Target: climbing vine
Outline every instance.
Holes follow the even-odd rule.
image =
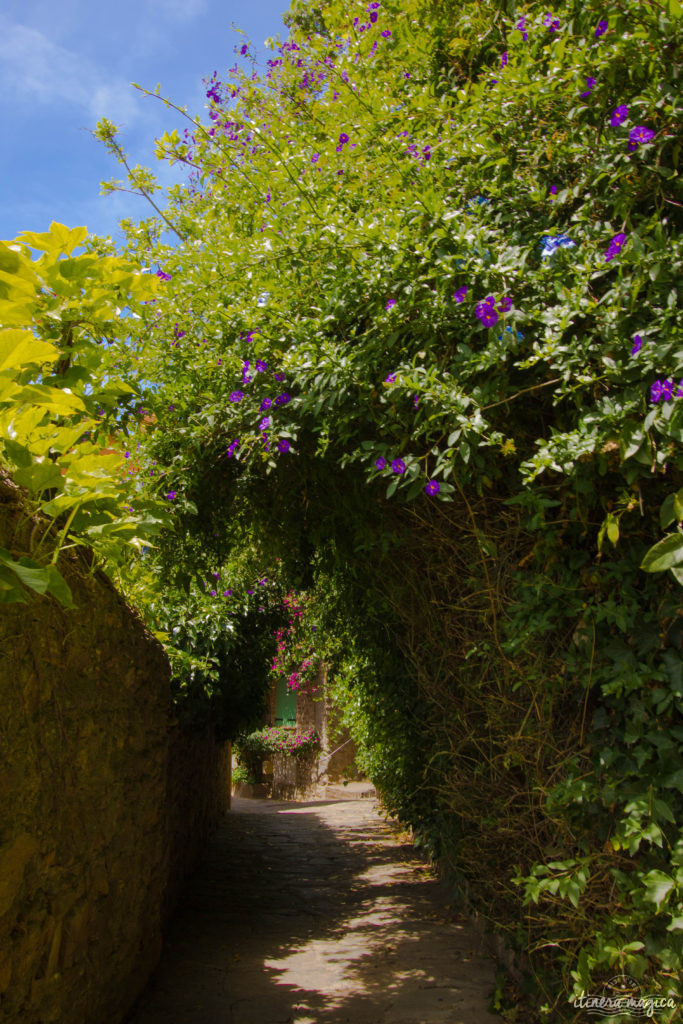
[[[231,70],[206,81],[207,113],[158,140],[158,157],[186,165],[189,179],[148,222],[130,224],[121,254],[107,240],[91,238],[79,274],[114,259],[147,268],[154,286],[123,335],[112,339],[106,377],[116,371],[135,396],[134,416],[120,394],[96,396],[125,447],[126,512],[138,522],[162,507],[165,530],[142,555],[120,560],[114,570],[175,657],[177,705],[219,716],[227,734],[262,698],[273,670],[306,679],[308,646],[331,667],[331,686],[385,800],[449,866],[462,891],[527,957],[538,1019],[580,1020],[580,1000],[616,973],[630,974],[653,998],[682,999],[683,793],[680,582],[683,564],[683,353],[680,322],[681,7],[677,0],[535,2],[332,2],[292,5],[288,40],[274,43],[263,75],[244,43]],[[154,174],[130,165],[119,130],[105,119],[96,134],[127,170],[131,189],[154,195]],[[117,536],[122,510],[106,503],[64,529]],[[35,356],[21,382],[5,373],[13,402],[33,381],[40,360],[57,361],[57,346],[34,326],[31,333],[55,349]],[[300,611],[297,594],[307,594],[320,643],[282,611]],[[30,469],[43,453],[4,445],[13,470]],[[86,500],[74,491],[65,504],[45,508],[68,513]],[[228,699],[238,679],[247,679],[238,707]]]

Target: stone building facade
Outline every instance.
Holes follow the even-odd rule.
[[[269,782],[272,797],[278,799],[302,799],[323,795],[327,786],[355,777],[354,765],[356,749],[347,729],[340,722],[338,713],[329,698],[325,668],[321,668],[317,682],[318,695],[314,697],[309,694],[291,691],[284,677],[274,684],[269,695],[266,724],[304,732],[314,729],[320,738],[320,752],[297,758],[283,755],[275,755],[266,765],[265,777]]]

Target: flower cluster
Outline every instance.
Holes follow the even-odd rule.
[[[263,759],[274,754],[282,754],[288,756],[302,756],[319,749],[320,738],[313,728],[300,732],[287,727],[270,726],[252,733],[239,740],[237,746],[239,757],[248,761]]]
[[[513,304],[511,298],[505,296],[498,300],[498,311],[496,310],[495,305],[496,300],[491,294],[477,304],[475,312],[477,317],[485,327],[490,327],[496,324],[499,318],[498,312],[506,313],[511,309]]]
[[[670,401],[674,398],[679,398],[683,397],[683,379],[682,377],[680,383],[677,388],[674,380],[665,379],[660,381],[658,378],[651,386],[651,401],[655,404],[661,401]]]
[[[655,134],[654,130],[650,129],[645,126],[636,126],[629,132],[629,140],[627,148],[632,151],[636,150],[639,144],[645,144],[649,142],[654,138]]]
[[[276,653],[271,665],[271,675],[277,678],[285,676],[290,689],[315,696],[319,689],[317,678],[319,661],[315,656],[314,648],[307,638],[305,615],[308,603],[307,595],[298,595],[291,591],[283,598],[283,610],[288,613],[289,617],[286,627],[274,631],[277,644]]]

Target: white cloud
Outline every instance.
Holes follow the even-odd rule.
[[[105,115],[115,122],[129,124],[138,117],[139,108],[137,96],[132,88],[122,80],[108,79],[105,73],[90,59],[54,43],[38,30],[14,23],[0,14],[0,87],[6,100],[21,104],[27,100],[47,105],[76,105],[86,111],[91,121]]]

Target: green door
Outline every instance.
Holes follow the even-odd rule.
[[[276,717],[275,724],[278,725],[292,726],[296,724],[296,692],[289,687],[285,678],[282,678],[278,681],[276,693]]]

